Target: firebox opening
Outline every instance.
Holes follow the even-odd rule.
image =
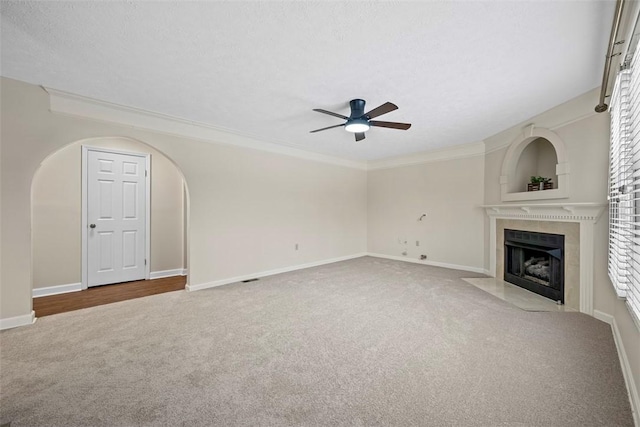
[[[504,280],[556,301],[564,305],[564,236],[560,235],[505,229],[505,267]]]

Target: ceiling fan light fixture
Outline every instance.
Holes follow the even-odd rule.
[[[363,119],[353,119],[348,122],[345,126],[345,130],[349,132],[356,133],[361,133],[366,131],[369,130],[370,126],[367,120]]]
[[[365,101],[361,99],[354,99],[349,102],[351,113],[347,118],[347,116],[326,110],[322,109],[312,109],[314,111],[333,116],[345,120],[343,124],[334,125],[309,131],[314,133],[343,126],[347,132],[354,133],[355,141],[359,142],[365,139],[365,134],[372,126],[393,129],[406,130],[412,127],[410,123],[389,122],[385,121],[371,120],[372,119],[398,109],[396,105],[390,102],[387,102],[366,113],[365,112]]]

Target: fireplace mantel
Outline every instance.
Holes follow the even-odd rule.
[[[488,217],[530,220],[551,221],[560,221],[579,222],[586,221],[597,222],[607,206],[607,204],[597,203],[568,203],[534,204],[530,203],[528,204],[513,204],[487,205],[481,206],[486,210]]]
[[[545,221],[576,222],[580,224],[580,311],[593,316],[593,289],[594,267],[594,247],[595,243],[594,226],[604,212],[608,204],[600,203],[561,203],[539,204],[530,203],[528,204],[516,204],[482,205],[490,220],[489,239],[490,243],[489,252],[489,275],[496,277],[496,220],[501,219],[511,219],[527,221]]]

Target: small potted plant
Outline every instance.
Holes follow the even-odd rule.
[[[553,189],[553,184],[551,178],[547,178],[539,176],[531,176],[530,181],[527,186],[527,191],[535,191]]]

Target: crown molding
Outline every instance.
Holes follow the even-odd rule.
[[[85,118],[152,131],[159,133],[182,137],[213,143],[253,149],[315,161],[363,170],[367,170],[367,163],[363,161],[355,161],[316,153],[286,145],[262,140],[258,138],[229,130],[202,123],[141,109],[120,105],[78,95],[46,87],[42,87],[49,94],[50,110],[55,113]]]
[[[485,143],[482,141],[473,143],[458,145],[451,147],[418,153],[410,155],[374,161],[368,161],[368,170],[386,169],[412,165],[464,158],[469,157],[477,156],[485,154]]]
[[[533,125],[537,128],[545,128],[552,131],[558,130],[577,122],[590,118],[599,114],[595,112],[593,106],[597,101],[599,94],[599,86],[572,99],[551,108],[541,113],[526,121],[486,138],[486,154],[501,150],[509,146],[514,136]]]
[[[564,127],[583,120],[599,114],[594,111],[589,111],[589,112],[579,115],[575,117],[553,125],[547,128],[547,129],[551,131],[555,131]],[[506,148],[510,146],[512,142],[507,140],[505,140],[498,143],[495,142],[487,143],[486,154],[492,153]],[[524,130],[528,128],[532,125],[537,125],[534,123],[529,123],[525,125],[522,125],[522,129]]]
[[[183,137],[206,142],[253,149],[362,170],[384,169],[482,155],[485,151],[484,141],[386,159],[371,161],[357,161],[316,153],[282,143],[270,142],[251,135],[244,134],[231,130],[142,109],[107,102],[46,87],[42,87],[49,94],[50,111],[54,113],[78,117],[175,136]]]

